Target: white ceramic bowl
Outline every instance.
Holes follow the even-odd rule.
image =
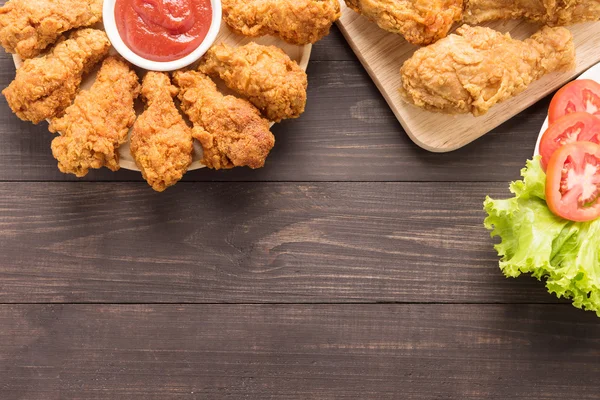
[[[209,49],[214,43],[219,33],[222,21],[222,7],[221,0],[211,0],[212,10],[212,20],[210,28],[205,39],[198,48],[188,55],[178,60],[167,62],[160,62],[148,60],[138,55],[128,48],[122,39],[117,28],[115,17],[115,8],[116,0],[104,0],[103,13],[104,27],[110,41],[118,53],[131,63],[145,70],[162,72],[179,70],[192,64],[200,59]]]

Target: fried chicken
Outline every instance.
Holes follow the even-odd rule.
[[[0,44],[10,53],[16,53],[24,59],[32,58],[38,55],[45,49],[56,41],[62,33],[75,28],[90,26],[100,21],[102,17],[103,0],[9,0],[0,10]]]
[[[274,46],[266,46],[250,43],[244,46],[235,48],[222,44],[210,49],[200,66],[200,70],[204,73],[221,78],[230,89],[245,97],[258,108],[270,121],[279,122],[284,119],[297,118],[304,112],[306,106],[308,81],[306,73],[282,50]]]
[[[109,57],[104,62],[93,85],[89,91],[83,91],[78,94],[73,105],[67,108],[64,117],[52,120],[49,129],[53,132],[60,132],[61,136],[54,139],[52,143],[53,156],[59,161],[58,166],[61,172],[75,174],[78,178],[87,175],[89,169],[98,169],[104,166],[114,171],[119,170],[119,158],[117,150],[122,144],[126,142],[128,133],[135,120],[134,101],[139,95],[140,87],[138,77],[129,64],[117,57]]]
[[[426,109],[450,114],[463,113],[471,113],[476,116],[484,115],[492,106],[516,95],[526,89],[529,84],[546,74],[555,71],[574,69],[575,53],[572,35],[568,29],[545,27],[525,41],[513,40],[509,34],[504,35],[492,29],[465,25],[457,30],[457,34],[453,34],[432,45],[418,50],[401,68],[402,84],[401,92],[407,101]]]
[[[286,42],[297,45],[304,45],[317,42],[329,33],[331,26],[341,15],[339,0],[222,0],[224,21],[238,34],[254,37],[268,35],[278,36]]]
[[[194,125],[193,136],[200,141],[204,151],[203,164],[212,169],[230,169],[236,167],[247,166],[254,169],[263,167],[269,153],[274,146],[275,140],[269,129],[269,122],[261,116],[259,111],[250,102],[231,96],[224,96],[217,89],[216,84],[206,75],[196,71],[180,72],[175,73],[174,79],[180,90],[179,97],[183,111],[187,114]]]
[[[419,45],[425,45],[430,44],[446,36],[455,22],[461,19],[463,8],[463,0],[345,0],[348,7],[377,23],[380,28],[390,32],[402,35],[408,42]]]
[[[600,0],[465,0],[465,13],[464,18],[467,23],[473,24],[477,24],[488,21],[502,19],[518,19],[523,18],[553,26],[562,26],[589,21],[596,21],[600,19]]]
[[[47,56],[27,60],[17,71],[15,80],[2,92],[14,113],[23,120],[37,124],[45,119],[60,116],[72,102],[76,94],[82,79],[82,75],[87,72],[107,55],[111,44],[103,31],[88,29],[84,29],[74,33],[71,38],[60,43]]]
[[[175,105],[173,99],[178,93],[178,89],[172,85],[168,73],[148,72],[143,81],[141,93],[147,104],[147,108],[134,124],[130,139],[131,153],[146,180],[154,190],[161,192],[180,181],[192,162],[193,146],[192,130],[187,125]]]

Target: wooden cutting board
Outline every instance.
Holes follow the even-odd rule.
[[[421,147],[432,152],[446,152],[458,149],[477,139],[554,91],[579,74],[600,61],[600,22],[581,24],[569,28],[573,33],[577,51],[577,65],[576,70],[564,73],[553,73],[532,84],[525,92],[510,100],[495,106],[489,113],[481,117],[466,115],[453,116],[425,111],[404,102],[401,98],[398,89],[401,85],[399,70],[405,60],[411,56],[418,47],[407,43],[401,36],[387,32],[342,4],[343,15],[338,24],[345,37],[376,84],[405,130],[412,140]],[[536,25],[520,21],[498,21],[484,25],[503,32],[510,32],[514,38],[521,39],[528,37],[540,28]]]

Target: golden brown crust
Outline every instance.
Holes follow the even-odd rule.
[[[317,42],[328,34],[333,23],[340,18],[341,14],[339,0],[222,0],[224,21],[238,34],[253,37],[268,35],[277,36],[289,43],[297,45],[304,45]]]
[[[259,111],[247,101],[231,96],[224,96],[218,91],[214,82],[207,76],[199,72],[192,71],[184,72],[175,72],[174,81],[180,89],[179,97],[183,111],[187,114],[194,125],[193,137],[200,141],[204,151],[202,163],[212,169],[227,169],[246,166],[254,169],[263,167],[268,156],[275,143],[275,139],[269,128],[269,122],[261,116]]]
[[[348,7],[377,23],[380,28],[390,32],[402,35],[408,42],[419,45],[425,45],[430,44],[446,36],[455,22],[461,20],[463,8],[463,0],[345,0]]]
[[[175,105],[173,99],[178,94],[178,89],[172,85],[168,73],[148,72],[143,81],[141,93],[147,104],[147,108],[134,124],[130,138],[131,153],[141,171],[144,178],[156,191],[161,192],[180,181],[192,162],[193,148],[192,130],[187,125]]]
[[[419,50],[401,68],[402,82],[401,93],[407,101],[428,110],[452,114],[471,113],[476,116],[483,115],[494,105],[508,99],[525,90],[530,83],[551,72],[574,68],[575,52],[572,35],[567,29],[546,27],[525,41],[514,40],[508,34],[504,35],[490,28],[465,26],[457,29],[457,33]]]
[[[58,160],[59,169],[64,173],[70,173],[80,177],[85,176],[90,169],[98,169],[104,166],[114,171],[119,169],[118,148],[126,142],[128,133],[136,118],[134,107],[134,101],[139,94],[140,88],[138,77],[128,63],[117,57],[109,57],[104,62],[95,82],[89,91],[83,91],[78,94],[73,105],[67,109],[64,117],[52,120],[50,126],[51,132],[60,132],[61,136],[54,139],[52,143],[53,156]]]
[[[297,118],[304,112],[306,106],[308,81],[306,73],[282,50],[274,46],[263,46],[252,42],[244,46],[235,48],[223,44],[212,47],[205,57],[200,67],[202,72],[221,78],[229,88],[245,97],[260,110],[270,121],[279,122],[284,119]]]
[[[62,115],[64,111],[72,102],[76,94],[82,79],[82,75],[103,59],[108,54],[110,43],[104,31],[85,29],[74,33],[71,38],[60,43],[54,47],[50,54],[43,57],[26,60],[23,65],[17,71],[15,80],[2,92],[14,113],[23,120],[30,121],[36,124],[44,120]]]
[[[50,45],[57,41],[61,34],[74,28],[91,26],[100,21],[102,17],[103,0],[9,0],[0,10],[0,44],[10,53],[15,53],[24,59],[35,57]]]

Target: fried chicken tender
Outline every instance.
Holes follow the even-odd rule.
[[[492,29],[465,25],[457,30],[457,34],[453,34],[432,45],[419,50],[401,67],[402,85],[401,92],[406,100],[428,110],[452,114],[463,113],[471,113],[476,116],[483,115],[494,105],[510,98],[525,90],[530,83],[551,72],[574,69],[575,53],[572,34],[565,28],[544,28],[525,41],[513,40],[509,34],[504,35]]]
[[[284,119],[297,118],[304,112],[306,106],[308,81],[306,73],[282,50],[274,46],[265,46],[254,43],[250,43],[244,46],[235,48],[222,44],[210,49],[200,66],[200,70],[204,73],[221,78],[230,89],[245,97],[260,110],[270,121],[279,122]]]
[[[107,55],[111,44],[103,31],[88,29],[84,29],[74,33],[71,38],[60,43],[47,56],[27,60],[17,71],[15,80],[2,92],[12,110],[20,119],[37,124],[46,119],[63,115],[64,110],[72,103],[82,79],[82,75],[87,72]]]
[[[109,57],[104,62],[93,85],[89,91],[83,91],[78,94],[73,105],[67,108],[64,117],[52,120],[49,128],[51,132],[60,132],[61,136],[56,137],[52,143],[52,151],[54,156],[58,161],[58,166],[61,172],[75,174],[78,178],[87,175],[89,169],[98,169],[104,166],[113,171],[119,170],[119,158],[117,150],[122,144],[126,142],[128,133],[135,120],[134,101],[138,96],[140,90],[139,79],[129,64],[117,57]]]
[[[268,35],[277,36],[289,43],[299,45],[313,44],[329,34],[332,24],[341,17],[341,12],[339,0],[222,0],[224,20],[232,30],[241,35],[254,37]]]
[[[50,45],[57,41],[61,34],[74,28],[87,27],[99,22],[102,17],[103,0],[9,0],[0,10],[0,44],[10,53],[16,53],[24,59],[32,58],[38,55]]]
[[[192,135],[201,142],[204,152],[202,163],[208,167],[216,170],[247,166],[254,169],[263,167],[267,157],[275,143],[275,139],[269,128],[269,122],[261,116],[259,111],[250,102],[231,96],[224,96],[217,89],[216,85],[207,75],[194,71],[180,72],[175,73],[174,79],[180,90],[179,97],[183,111],[187,114],[194,126]]]
[[[174,104],[173,98],[178,94],[178,89],[172,85],[168,73],[148,72],[143,81],[141,93],[147,104],[147,108],[134,124],[130,139],[131,153],[141,171],[144,178],[156,191],[161,192],[180,181],[192,162],[193,148],[192,130],[188,126]]]
[[[427,45],[447,36],[454,23],[462,18],[463,6],[463,0],[345,0],[348,7],[361,14],[377,24],[381,28],[390,32],[402,35],[408,42],[418,45]]]
[[[518,19],[523,18],[553,26],[562,26],[589,21],[595,21],[600,20],[600,0],[465,0],[465,13],[464,18],[467,23],[476,24],[488,21],[502,19]]]

